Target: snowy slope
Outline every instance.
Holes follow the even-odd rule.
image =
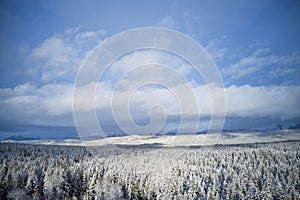
[[[123,145],[153,145],[170,146],[168,147],[177,146],[201,146],[221,144],[223,145],[230,144],[240,144],[253,143],[270,142],[292,140],[300,140],[300,130],[277,130],[279,131],[257,132],[230,132],[219,134],[197,134],[175,135],[152,136],[148,135],[132,135],[120,137],[112,137],[96,140],[91,140],[82,142],[78,139],[52,140],[54,139],[42,140],[36,140],[18,141],[17,142],[35,144],[58,145],[68,145],[91,146],[98,146],[114,144]],[[16,142],[16,141],[3,141],[6,142]]]
[[[115,137],[104,139],[90,141],[83,143],[88,146],[105,145],[110,144],[131,145],[158,144],[168,146],[200,146],[207,145],[224,144],[222,145],[229,144],[258,143],[265,142],[270,142],[292,140],[300,140],[300,131],[284,130],[283,131],[261,132],[234,133],[216,134],[208,134],[186,135],[176,135],[154,136],[148,136],[134,135],[122,137]]]

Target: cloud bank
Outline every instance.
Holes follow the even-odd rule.
[[[68,126],[73,126],[72,109],[72,98],[73,84],[46,84],[39,88],[29,84],[19,85],[12,89],[0,89],[0,111],[1,121],[13,121],[20,124],[35,125]],[[95,94],[95,105],[89,104],[82,98],[81,107],[82,111],[95,109],[103,114],[98,117],[99,121],[103,120],[106,121],[106,116],[110,115],[111,109],[111,96],[113,92],[118,99],[117,106],[124,107],[128,107],[133,120],[140,121],[141,124],[145,124],[148,120],[148,112],[151,106],[159,104],[164,108],[168,116],[173,116],[173,121],[180,121],[180,115],[191,115],[210,116],[211,112],[211,102],[210,95],[205,85],[200,85],[193,88],[198,100],[199,112],[194,108],[190,108],[186,113],[182,113],[176,98],[169,90],[175,88],[170,88],[148,87],[139,89],[133,94],[130,102],[121,98],[126,93],[133,92],[125,90],[119,91],[114,91],[109,82],[96,83],[98,88]],[[227,117],[276,117],[285,120],[299,118],[300,116],[298,108],[300,107],[300,86],[270,86],[252,87],[248,85],[244,86],[237,86],[233,85],[225,89],[227,100],[226,107],[227,113]],[[82,88],[82,96],[84,97],[90,87]],[[215,88],[216,92],[221,88]],[[109,123],[114,124],[111,120]],[[181,87],[180,85],[173,87]]]
[[[212,112],[212,104],[210,92],[219,93],[224,90],[226,95],[226,118],[258,118],[269,117],[287,121],[300,118],[300,85],[289,85],[239,85],[232,82],[226,88],[212,87],[212,91],[208,91],[207,87],[190,64],[174,55],[166,52],[150,50],[142,50],[132,52],[116,60],[99,82],[94,82],[82,88],[78,88],[82,97],[79,102],[81,112],[95,110],[99,121],[105,125],[111,133],[116,130],[116,124],[112,116],[112,96],[117,97],[115,107],[129,108],[131,118],[139,125],[144,126],[149,123],[149,110],[157,105],[161,106],[168,117],[166,126],[171,125],[167,130],[172,130],[182,117],[197,116],[209,118]],[[54,35],[33,48],[27,58],[32,65],[29,71],[33,76],[39,75],[41,82],[40,86],[30,82],[17,85],[12,88],[0,88],[0,120],[2,124],[8,123],[18,125],[49,126],[62,126],[69,127],[74,126],[72,111],[73,82],[81,62],[92,47],[103,40],[106,34],[104,30],[92,31],[83,31],[81,27],[66,30],[62,33]],[[279,76],[298,76],[298,68],[294,68],[300,64],[299,51],[289,55],[277,55],[270,53],[269,47],[255,51],[224,68],[222,72],[230,81],[244,78],[263,70],[267,67],[273,66],[272,70],[267,72],[268,76],[275,78]],[[160,63],[171,67],[186,78],[186,84],[191,86],[196,97],[199,110],[193,107],[188,107],[183,113],[177,98],[171,91],[179,91],[188,103],[190,97],[183,88],[185,85],[176,81],[168,71],[156,70],[146,74],[141,71],[123,78],[124,73],[134,69],[135,67],[146,63]],[[220,59],[224,58],[228,50],[226,47],[219,48],[219,43],[225,41],[227,37],[222,35],[221,39],[215,39],[208,43],[207,50],[212,53],[213,58]],[[168,79],[171,84],[171,88],[165,88],[161,86],[149,85],[139,88],[135,91],[127,90],[132,86],[152,77],[159,81]],[[96,84],[97,88],[92,104],[86,97]],[[175,25],[170,18],[165,18],[159,23]],[[153,112],[153,116],[159,118],[162,112]],[[121,97],[131,95],[130,101]],[[218,116],[218,110],[213,113]],[[118,82],[119,88],[114,87]],[[185,128],[188,132],[188,124]]]

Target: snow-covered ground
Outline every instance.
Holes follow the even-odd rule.
[[[159,148],[151,146],[127,146],[123,148],[111,148],[112,146],[104,146],[87,148],[78,146],[27,145],[12,143],[1,143],[0,148],[1,155],[0,176],[0,199],[300,199],[300,183],[299,164],[300,141],[229,146],[186,148],[179,147],[169,148]]]
[[[271,142],[293,140],[300,140],[300,130],[277,130],[279,131],[257,132],[253,131],[253,132],[248,131],[246,132],[228,132],[220,134],[197,134],[175,135],[149,136],[151,135],[132,135],[120,137],[111,137],[95,140],[82,141],[78,139],[73,139],[57,140],[51,139],[37,140],[17,141],[22,143],[38,144],[55,145],[68,145],[91,146],[100,146],[112,144],[125,145],[159,145],[171,147],[174,146],[199,146],[214,145],[218,144],[222,145],[231,144],[239,144],[254,143]],[[16,142],[16,141],[6,140],[5,142]]]
[[[82,144],[89,146],[105,145],[110,144],[131,145],[135,145],[152,144],[168,146],[202,146],[220,144],[234,144],[253,143],[270,142],[292,140],[300,140],[300,134],[298,131],[286,130],[281,131],[263,132],[241,132],[243,133],[237,132],[217,134],[204,134],[176,135],[154,136],[149,136],[135,135],[120,137],[115,137],[98,140],[94,140],[85,142]]]

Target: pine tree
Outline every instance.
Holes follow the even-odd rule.
[[[63,175],[64,180],[61,185],[61,189],[66,193],[69,198],[72,198],[74,195],[74,180],[73,178],[70,170],[67,170],[65,175]]]
[[[7,180],[1,179],[0,186],[0,199],[7,199],[8,197],[8,191],[9,193],[8,188],[8,183],[5,181]]]
[[[206,199],[211,200],[215,200],[215,198],[212,191],[209,191],[208,194],[208,198]]]
[[[36,185],[35,185],[38,198],[40,199],[44,199],[44,177],[45,177],[43,172],[41,168],[37,168],[35,171],[35,178],[36,182],[35,180]]]
[[[35,184],[34,180],[31,178],[30,178],[27,183],[26,188],[26,194],[30,196],[32,196],[36,193]]]
[[[86,187],[83,175],[83,172],[80,170],[76,170],[74,177],[74,195],[77,199],[81,199],[84,194],[86,191]]]

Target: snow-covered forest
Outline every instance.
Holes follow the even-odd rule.
[[[94,150],[102,152],[97,156],[83,147],[76,146],[60,146],[0,143],[0,174],[1,178],[0,189],[0,199],[300,199],[300,142],[279,142],[275,143],[206,147],[180,148],[161,148],[157,146],[148,146],[112,148],[107,145]]]

